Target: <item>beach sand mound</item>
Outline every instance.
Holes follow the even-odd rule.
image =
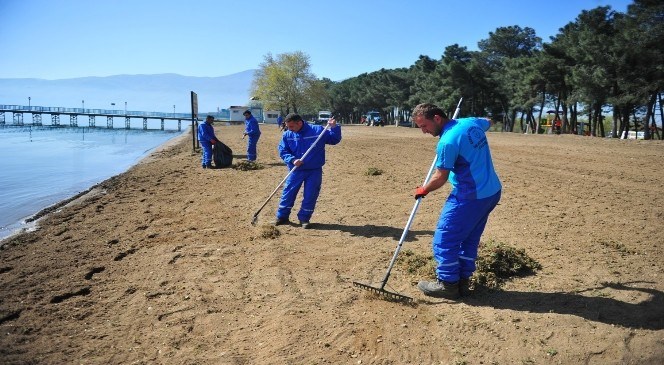
[[[664,145],[658,141],[624,141],[574,136],[536,136],[495,132],[488,135],[496,167],[504,185],[502,201],[491,216],[482,241],[500,243],[519,250],[541,266],[536,272],[506,279],[499,290],[481,290],[459,303],[423,297],[414,284],[422,277],[396,264],[385,288],[414,298],[413,306],[390,302],[352,285],[355,280],[379,286],[413,206],[413,189],[422,183],[434,155],[436,139],[410,128],[343,126],[344,139],[338,146],[328,146],[321,194],[312,220],[314,228],[305,230],[295,224],[265,228],[274,218],[280,191],[261,212],[256,226],[251,226],[252,216],[289,171],[279,159],[276,147],[280,138],[277,128],[265,126],[258,147],[261,170],[200,169],[200,157],[187,137],[162,149],[127,172],[99,184],[94,194],[52,211],[40,220],[38,230],[13,237],[0,251],[0,363],[5,364],[459,364],[657,364],[664,362],[664,243],[658,232],[664,215],[664,175],[657,167],[664,157]],[[449,186],[424,199],[404,244],[405,251],[423,258],[431,254],[431,236]],[[216,126],[217,135],[235,151],[245,151],[241,126]]]

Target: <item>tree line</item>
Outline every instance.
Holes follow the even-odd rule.
[[[660,0],[634,0],[625,13],[614,11],[608,6],[583,11],[547,42],[543,42],[533,29],[516,25],[498,28],[485,39],[479,41],[477,52],[455,44],[446,47],[440,60],[421,55],[415,63],[408,68],[382,69],[336,82],[326,78],[318,79],[310,71],[309,57],[301,51],[274,56],[268,54],[257,72],[252,85],[252,94],[264,107],[314,116],[317,110],[332,110],[343,123],[357,122],[368,110],[379,110],[391,124],[407,121],[414,106],[423,102],[430,102],[452,111],[460,97],[464,98],[462,115],[487,116],[501,123],[503,131],[538,131],[545,112],[551,111],[561,122],[561,132],[617,137],[630,130],[643,131],[645,139],[664,138],[655,121],[663,118],[662,95],[664,88],[664,2]],[[610,123],[605,128],[604,116],[611,112]],[[580,131],[581,126],[588,126],[587,130]]]

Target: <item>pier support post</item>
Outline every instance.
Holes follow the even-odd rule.
[[[51,124],[54,126],[59,126],[60,124],[60,115],[58,114],[51,114],[51,118],[52,120]]]
[[[41,113],[32,113],[32,119],[33,125],[42,126],[42,117]]]
[[[70,126],[72,127],[76,127],[78,126],[77,119],[77,115],[75,114],[71,114],[70,117]]]
[[[95,119],[95,115],[89,115],[89,127],[95,127],[96,125]]]
[[[5,125],[5,114],[4,112],[0,112],[0,125]]]
[[[164,131],[164,118],[161,118],[161,130]]]
[[[107,116],[107,128],[112,129],[113,127],[113,116]]]
[[[147,130],[147,124],[148,118],[143,118],[143,129],[146,130]]]
[[[178,131],[181,131],[181,120],[178,120]]]
[[[13,124],[23,126],[23,113],[19,112],[13,112]]]
[[[130,129],[130,120],[131,118],[127,116],[125,118],[125,129]]]

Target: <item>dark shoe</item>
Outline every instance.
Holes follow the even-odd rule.
[[[470,278],[461,278],[459,282],[459,289],[460,295],[461,297],[465,297],[471,295],[472,292],[470,288]]]
[[[311,223],[307,221],[300,221],[300,224],[303,229],[307,229],[311,228]]]
[[[425,295],[433,297],[455,300],[460,297],[459,286],[459,282],[450,283],[440,280],[434,282],[421,281],[418,283],[418,287]]]
[[[206,165],[202,165],[202,168],[205,169],[208,167]]]
[[[213,169],[214,167],[210,164],[211,165],[206,165],[205,168],[209,169]]]
[[[273,223],[273,225],[277,226],[280,225],[285,225],[290,224],[290,220],[289,222],[288,218],[277,218]]]

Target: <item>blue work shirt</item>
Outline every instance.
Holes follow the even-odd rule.
[[[208,122],[204,122],[198,125],[198,140],[210,143],[212,140],[216,140],[216,138],[212,124],[206,123]]]
[[[259,127],[258,122],[253,115],[247,119],[245,119],[245,133],[248,135],[253,136],[257,136],[261,134]]]
[[[299,132],[285,131],[282,136],[282,139],[278,147],[280,156],[291,170],[294,166],[292,162],[297,159],[301,159],[306,152],[316,140],[325,127],[318,125],[312,125],[303,121],[303,125]],[[303,161],[303,164],[297,169],[314,169],[321,168],[325,163],[325,144],[336,145],[342,140],[341,128],[338,124],[337,126],[326,131],[316,145]]]
[[[450,120],[443,128],[437,148],[437,157],[436,168],[450,171],[448,180],[452,186],[451,194],[462,200],[482,199],[492,196],[502,189],[501,184],[494,168],[485,131],[490,127],[490,122],[485,119],[472,117],[455,120]]]

